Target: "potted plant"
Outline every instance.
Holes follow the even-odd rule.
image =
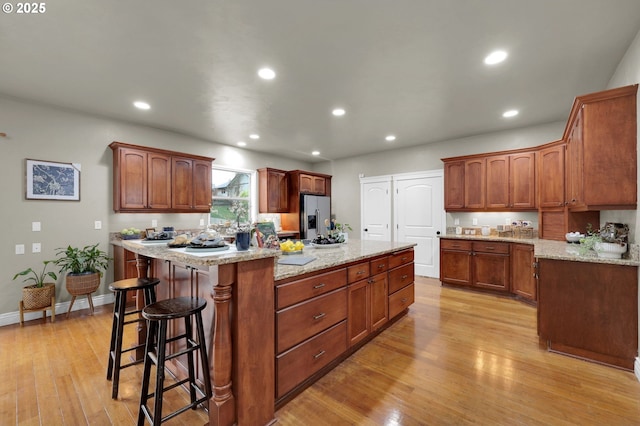
[[[51,305],[52,299],[55,295],[55,288],[58,277],[53,271],[46,271],[49,264],[54,262],[52,260],[43,261],[43,268],[39,273],[31,268],[29,268],[14,275],[13,280],[17,279],[20,276],[26,276],[24,283],[32,282],[32,284],[23,287],[23,299],[22,301],[24,309],[31,310],[43,308]],[[51,283],[45,282],[47,278],[51,278],[55,281]]]
[[[73,296],[68,313],[70,312],[76,297],[80,295],[87,295],[91,311],[93,313],[93,305],[90,294],[94,292],[100,285],[100,279],[107,268],[111,259],[106,252],[98,249],[98,243],[94,245],[88,245],[82,248],[69,246],[66,248],[58,248],[56,253],[57,259],[53,262],[60,268],[60,272],[67,272],[65,284],[67,291]]]
[[[627,250],[627,239],[629,230],[627,225],[607,222],[603,227],[594,231],[591,224],[587,224],[587,232],[585,237],[580,239],[580,254],[583,255],[592,250],[596,253],[598,257],[605,258],[620,258]]]

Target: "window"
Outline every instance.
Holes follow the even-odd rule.
[[[237,170],[213,167],[212,172],[212,206],[210,216],[210,224],[217,225],[225,225],[228,221],[232,225],[237,223],[238,221],[242,224],[251,223],[251,214],[253,205],[254,183],[253,185],[255,172],[244,170]],[[239,218],[234,211],[238,206],[241,206]]]

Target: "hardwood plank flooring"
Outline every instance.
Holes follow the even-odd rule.
[[[640,425],[640,383],[632,373],[548,352],[539,346],[536,330],[536,308],[507,298],[442,287],[437,280],[416,277],[416,301],[407,315],[278,411],[275,416],[280,425],[546,425]],[[61,314],[53,324],[38,319],[25,324],[0,327],[0,365],[3,369],[0,384],[0,425],[135,425],[142,366],[122,370],[119,399],[111,400],[111,383],[106,380],[107,355],[111,328],[111,306],[97,307],[94,317],[86,311],[75,311],[68,320]],[[166,423],[170,425],[200,425],[208,420],[206,412],[201,409],[186,412]],[[165,401],[167,412],[185,402],[186,392],[176,392]]]

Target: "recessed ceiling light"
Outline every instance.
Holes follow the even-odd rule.
[[[247,145],[246,142],[242,141],[238,141],[240,142],[237,142],[237,145],[241,147],[243,147]]]
[[[258,70],[258,74],[262,79],[269,80],[274,79],[276,75],[274,70],[265,67]]]
[[[519,113],[519,111],[517,110],[507,110],[509,111],[505,111],[502,115],[503,117],[508,118],[514,117],[518,115]]]
[[[256,140],[260,138],[261,137],[257,134],[251,134],[248,136],[252,139]]]
[[[485,64],[490,65],[494,65],[502,62],[506,59],[507,55],[506,51],[498,50],[491,53],[487,56],[485,57],[484,62]]]
[[[150,108],[150,104],[146,103],[148,102],[140,101],[135,101],[133,104],[136,108],[144,110],[149,110]]]
[[[388,141],[393,141],[397,138],[396,137],[395,135],[389,135],[385,137],[385,140]]]
[[[312,151],[312,155],[315,156],[321,155],[320,154],[320,152],[316,150],[314,151]]]
[[[343,108],[335,108],[332,112],[333,115],[336,116],[344,116],[346,112]]]

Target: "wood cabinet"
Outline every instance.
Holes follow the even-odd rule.
[[[486,170],[485,172],[486,164],[485,158],[474,158],[465,161],[465,187],[464,196],[466,209],[477,209],[481,210],[485,208]]]
[[[388,319],[388,257],[384,257],[348,267],[347,272],[349,278],[348,293],[348,338],[349,346],[353,346],[384,325]]]
[[[158,212],[171,213],[176,212],[209,213],[211,204],[211,168],[212,158],[196,156],[169,151],[115,142],[109,145],[113,152],[113,211],[130,213],[143,212]]]
[[[535,152],[520,152],[519,153],[491,156],[486,158],[486,209],[509,210],[531,210],[536,208],[535,174]]]
[[[539,150],[537,155],[539,200],[538,202],[540,209],[564,207],[566,198],[565,193],[565,153],[566,143],[559,141],[552,144],[547,145]]]
[[[465,161],[452,161],[444,163],[444,184],[445,188],[444,195],[445,210],[462,210],[465,206]]]
[[[441,282],[449,284],[476,287],[503,292],[510,292],[510,268],[509,243],[461,240],[453,239],[440,239],[440,260]]]
[[[534,247],[529,244],[525,244],[511,243],[511,280],[512,292],[525,300],[533,302],[537,301],[537,292],[535,274],[535,268]]]
[[[634,362],[638,352],[638,267],[629,266],[546,259],[539,259],[538,268],[538,335],[550,350],[630,370],[634,369]]]
[[[259,206],[259,213],[285,213],[289,211],[289,177],[287,171],[269,168],[258,169]]]
[[[568,203],[570,211],[579,211],[617,209],[637,209],[637,156],[636,101],[637,85],[633,85],[577,97],[570,114],[564,137],[567,143],[567,171]]]
[[[291,192],[297,193],[299,199],[299,194],[309,194],[331,196],[331,176],[323,174],[303,171],[299,170],[289,171],[293,191]]]
[[[389,257],[389,277],[388,312],[389,318],[394,318],[413,304],[415,299],[414,282],[415,277],[414,250],[411,249],[393,253]]]

